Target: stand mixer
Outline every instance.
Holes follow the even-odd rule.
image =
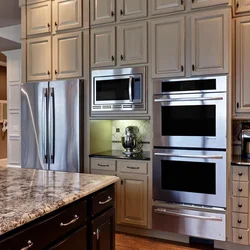
[[[137,149],[138,145],[138,143],[136,135],[137,135],[139,131],[138,127],[134,126],[127,126],[125,130],[125,136],[122,136],[121,138],[122,144],[125,149],[125,150],[123,153],[128,156],[132,156],[132,155],[140,153],[142,151]]]

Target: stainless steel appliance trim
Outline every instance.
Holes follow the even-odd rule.
[[[131,75],[129,78],[129,99],[131,103],[133,102],[132,93],[132,84],[133,78]]]
[[[46,101],[45,101],[43,109],[42,107],[43,116],[43,120],[44,126],[43,124],[44,137],[43,141],[44,147],[44,161],[47,165],[48,161],[48,155],[47,138],[48,129],[47,122],[47,118],[48,116],[47,111],[48,95],[48,88],[43,88],[43,97],[44,97]]]
[[[212,216],[204,216],[192,215],[188,214],[180,213],[175,212],[167,211],[167,209],[159,208],[157,208],[153,210],[155,211],[153,212],[161,214],[166,214],[175,216],[180,217],[192,218],[204,220],[221,221],[223,221],[222,218],[220,218]]]
[[[50,160],[53,165],[55,162],[55,95],[54,88],[50,88],[51,102],[51,133],[52,131],[51,136],[50,142],[51,144],[51,151]]]
[[[154,99],[154,102],[167,102],[182,101],[201,101],[216,100],[223,100],[223,97],[216,97],[200,98],[195,98],[189,97],[191,98],[180,98],[164,99]]]
[[[223,156],[219,155],[203,155],[199,156],[195,155],[180,155],[168,153],[154,153],[155,156],[164,156],[171,157],[186,158],[190,158],[205,159],[223,159]]]

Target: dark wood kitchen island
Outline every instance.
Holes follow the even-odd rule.
[[[29,169],[5,168],[0,167],[0,250],[39,250],[43,249],[58,250],[115,250],[115,236],[114,231],[115,227],[114,192],[114,183],[120,179],[113,176],[104,176],[84,174],[59,172],[48,171]]]

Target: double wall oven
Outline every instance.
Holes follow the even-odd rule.
[[[163,220],[162,215],[165,214],[170,221],[175,217],[181,223],[186,220],[197,222],[197,219],[207,223],[205,227],[215,226],[217,221],[222,230],[217,234],[212,233],[204,238],[210,238],[224,240],[225,236],[224,227],[221,223],[225,223],[225,216],[223,215],[216,219],[206,213],[201,215],[199,211],[201,207],[213,211],[225,211],[226,205],[226,178],[227,174],[226,161],[227,131],[227,76],[218,76],[216,77],[209,77],[191,78],[168,80],[155,80],[154,85],[153,107],[154,119],[154,132],[153,181],[153,199],[156,201],[165,202],[183,207],[196,207],[198,211],[193,211],[190,215],[189,210],[170,210],[154,207],[153,212],[153,227],[161,230],[159,220]],[[202,237],[199,232],[184,232],[190,235]],[[169,230],[172,232],[183,233],[181,228],[175,230],[170,226]]]

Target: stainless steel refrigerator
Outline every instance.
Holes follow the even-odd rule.
[[[84,84],[83,80],[74,79],[70,80],[32,83],[26,83],[22,85],[21,90],[21,164],[22,168],[30,168],[51,170],[55,171],[78,172],[83,172],[83,142],[84,144],[83,131],[84,118],[83,109],[83,96]]]

